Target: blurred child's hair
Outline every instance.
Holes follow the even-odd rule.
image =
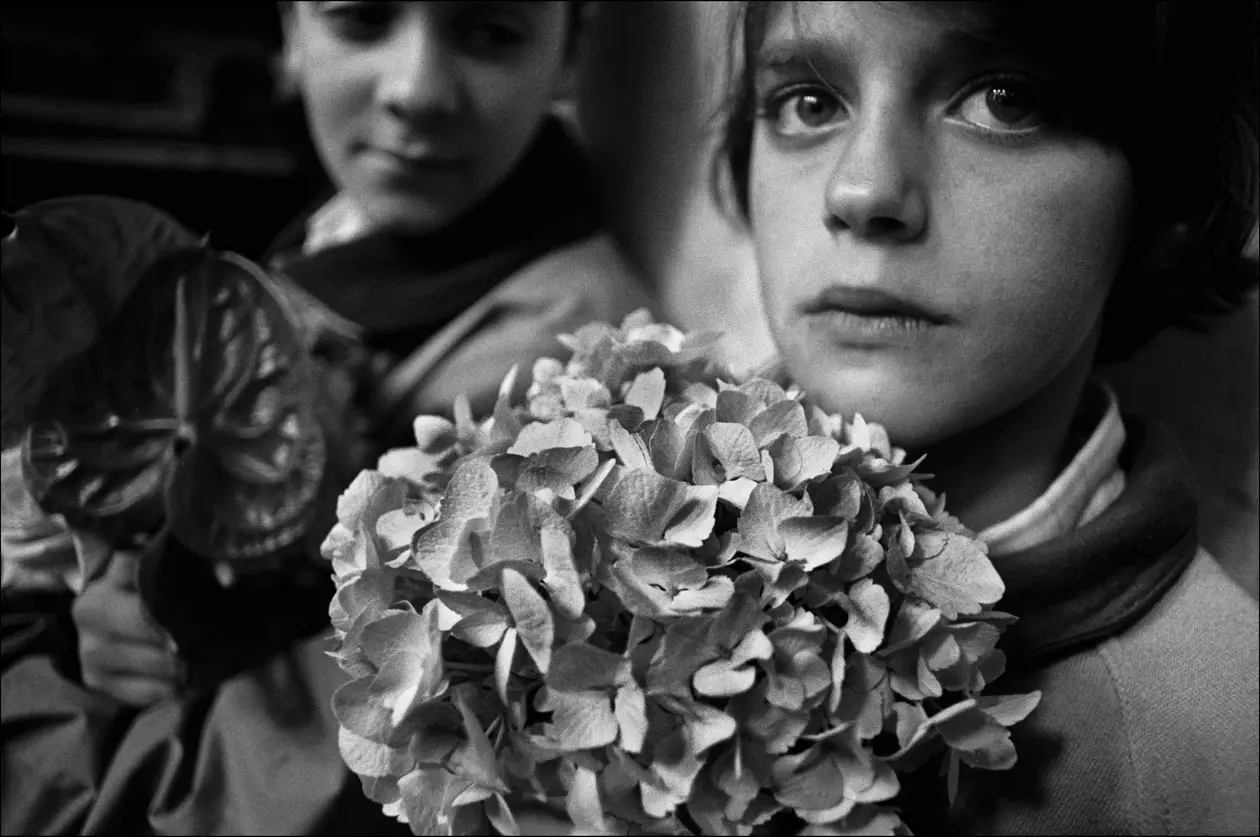
[[[1260,86],[1260,3],[1195,1],[1094,5],[1086,15],[1069,11],[1085,9],[1051,2],[922,4],[925,10],[944,15],[981,38],[1022,47],[1057,73],[1071,107],[1065,127],[1119,148],[1132,166],[1136,192],[1129,250],[1107,304],[1097,361],[1104,364],[1124,361],[1167,326],[1202,330],[1212,317],[1240,308],[1260,282],[1255,264],[1242,258],[1257,225],[1260,178],[1257,102]],[[742,58],[758,54],[777,3],[752,0],[742,3],[732,35],[728,99],[723,110],[722,141],[713,171],[720,202],[733,215],[748,222],[748,184],[753,125],[758,110],[754,62]],[[1162,231],[1177,230],[1174,247],[1157,248]]]

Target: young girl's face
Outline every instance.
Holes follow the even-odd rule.
[[[956,29],[939,10],[870,3],[798,3],[773,13],[756,64],[759,113],[753,132],[749,178],[750,213],[766,310],[783,358],[796,381],[831,410],[861,413],[886,425],[897,443],[911,448],[935,443],[1003,414],[1073,367],[1089,364],[1103,305],[1125,250],[1132,192],[1130,168],[1119,152],[1061,128],[1053,81],[1034,64]]]
[[[512,169],[527,149],[569,71],[568,41],[570,24],[564,2],[303,2],[291,4],[286,20],[286,52],[301,90],[314,143],[335,185],[353,197],[376,225],[413,233],[431,232],[445,226],[486,196]]]

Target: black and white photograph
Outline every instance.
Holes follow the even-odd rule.
[[[802,835],[1259,835],[1260,823],[1260,1],[1146,0],[1113,4],[808,0],[480,0],[269,2],[7,0],[0,5],[0,385],[0,832],[4,835]]]

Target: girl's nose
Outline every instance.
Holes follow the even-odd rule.
[[[890,119],[876,120],[855,125],[844,146],[826,187],[824,222],[833,233],[848,230],[860,237],[902,242],[917,239],[925,232],[927,221],[927,201],[917,169],[915,148],[910,133]]]
[[[418,21],[397,34],[389,48],[382,51],[381,75],[378,85],[378,100],[393,114],[403,120],[410,121],[454,113],[459,108],[461,95],[457,64],[446,49],[438,32],[428,23]]]

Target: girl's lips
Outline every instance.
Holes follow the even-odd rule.
[[[804,320],[809,329],[819,334],[830,343],[850,349],[875,349],[909,345],[923,340],[936,329],[952,321],[949,317],[934,310],[884,291],[846,286],[834,286],[825,290],[803,308]]]
[[[888,292],[872,288],[836,285],[824,290],[803,308],[806,315],[841,314],[872,321],[882,320],[911,322],[920,321],[927,325],[945,325],[951,321],[949,317],[926,306]]]

